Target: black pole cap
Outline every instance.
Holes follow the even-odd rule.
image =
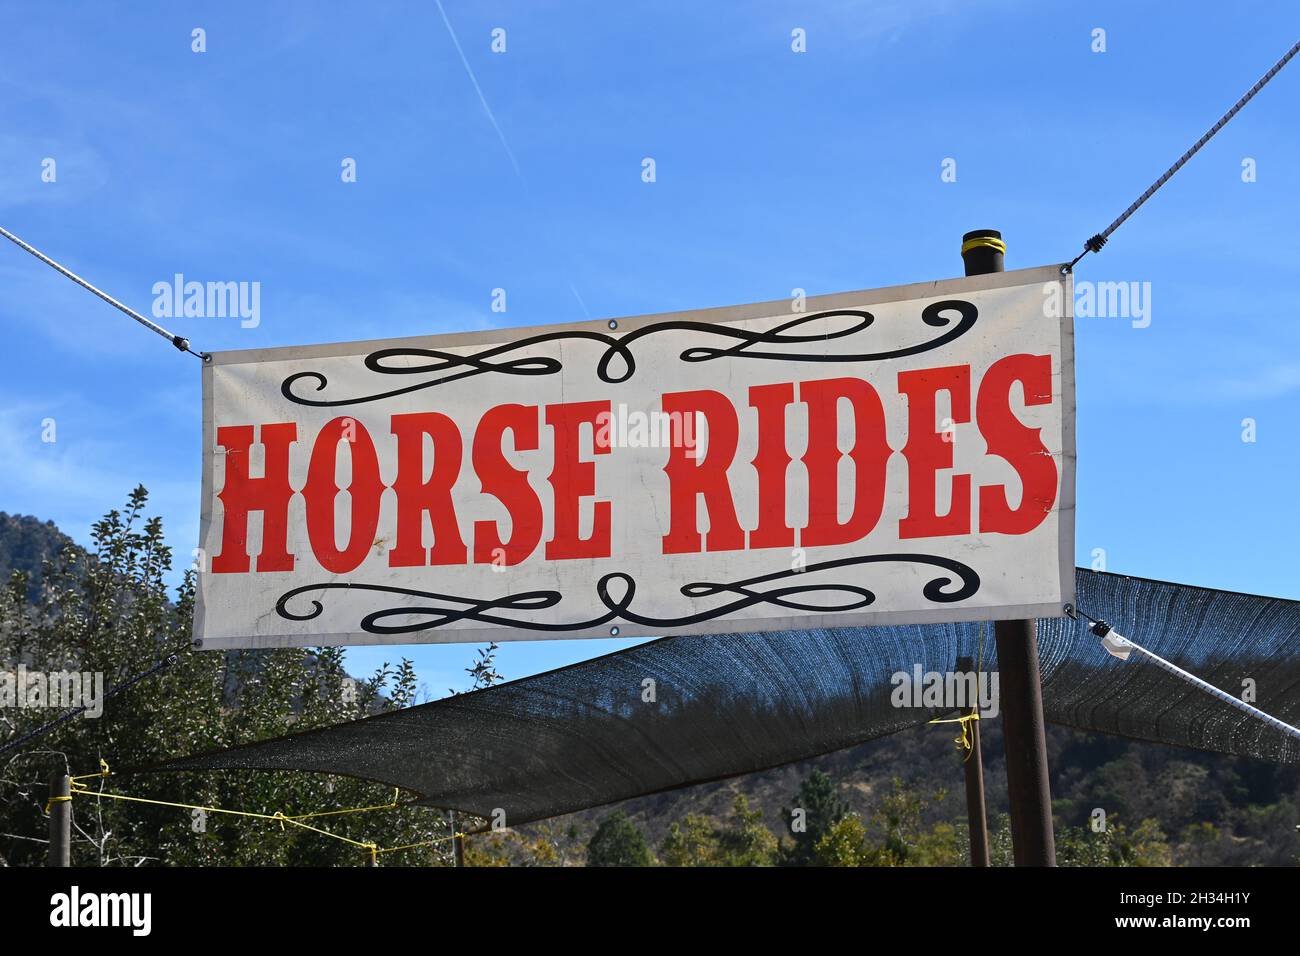
[[[967,276],[977,275],[1004,271],[1004,256],[1007,249],[999,230],[982,229],[965,233],[962,238],[961,252]]]

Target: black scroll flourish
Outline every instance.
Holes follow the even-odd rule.
[[[636,613],[631,607],[637,591],[635,579],[623,572],[608,572],[596,582],[596,593],[607,612],[585,620],[562,623],[546,623],[504,616],[496,611],[530,613],[557,606],[564,597],[559,591],[544,590],[484,599],[364,583],[331,582],[301,586],[281,594],[275,610],[284,620],[310,621],[324,612],[320,600],[310,600],[310,611],[293,612],[288,603],[306,593],[340,589],[360,590],[416,598],[431,603],[394,606],[369,613],[358,624],[365,633],[388,635],[418,633],[462,620],[533,631],[572,632],[598,627],[619,619],[654,628],[675,628],[701,623],[762,603],[791,610],[821,613],[839,613],[864,609],[875,602],[875,593],[856,583],[795,583],[760,591],[763,586],[848,567],[880,563],[927,564],[952,573],[960,581],[942,574],[929,580],[921,590],[926,599],[937,604],[957,603],[974,595],[982,584],[976,571],[961,562],[941,556],[910,553],[887,553],[843,558],[811,564],[801,569],[787,569],[730,583],[696,582],[682,586],[680,592],[691,599],[735,594],[735,599],[699,613],[673,618],[657,618]],[[809,603],[797,597],[821,593],[844,596],[831,603]],[[384,624],[390,618],[408,619],[396,624]],[[409,622],[412,617],[425,619]]]
[[[547,376],[562,371],[561,360],[551,357],[508,357],[511,352],[555,341],[590,340],[606,346],[595,368],[598,379],[611,385],[625,382],[635,373],[636,363],[631,346],[638,340],[664,331],[690,331],[737,340],[727,347],[699,346],[685,349],[680,355],[682,362],[703,362],[723,358],[810,362],[869,362],[904,357],[941,347],[969,331],[978,317],[978,309],[970,302],[954,299],[933,303],[922,310],[922,323],[935,328],[950,326],[941,336],[904,348],[875,352],[824,354],[789,351],[789,346],[846,338],[869,328],[875,321],[872,313],[860,310],[834,310],[798,315],[767,331],[755,331],[706,322],[673,319],[649,324],[619,337],[595,330],[568,330],[549,332],[487,348],[469,355],[458,355],[440,350],[411,347],[386,348],[367,355],[363,363],[368,370],[383,375],[435,375],[407,386],[364,396],[333,400],[313,398],[295,392],[298,383],[315,383],[310,390],[319,393],[329,385],[326,376],[318,371],[300,371],[282,380],[281,395],[295,404],[317,407],[334,407],[379,401],[487,373],[521,376]],[[840,328],[815,333],[795,331],[807,323],[836,318],[853,320]],[[394,358],[428,360],[406,365],[387,363]],[[956,322],[944,313],[957,312]],[[622,367],[611,370],[616,359]]]

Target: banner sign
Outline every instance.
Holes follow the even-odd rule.
[[[216,353],[204,369],[203,504],[196,634],[206,649],[655,635],[1054,616],[1073,598],[1074,418],[1071,279],[1056,266],[878,290],[599,322],[344,344]]]

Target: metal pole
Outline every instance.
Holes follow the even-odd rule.
[[[965,726],[970,742],[970,748],[964,759],[965,788],[971,861],[972,867],[990,867],[985,793],[982,766],[982,753],[979,720],[971,720]],[[974,673],[974,661],[968,657],[957,658],[957,673]],[[978,711],[978,706],[972,706],[970,710],[972,714]]]
[[[1036,640],[1036,622],[1032,620],[997,621],[995,626],[1004,738],[1014,857],[1016,866],[1056,866],[1041,687]]]
[[[995,629],[1014,859],[1016,866],[1056,866],[1042,698],[1034,620],[996,621]],[[977,230],[963,235],[962,255],[967,276],[1004,271],[1005,244],[997,230]]]
[[[50,780],[48,867],[70,867],[71,805],[71,778],[66,774],[56,774]]]
[[[455,810],[449,813],[450,827],[452,832],[453,854],[453,865],[456,867],[462,867],[466,866],[464,854],[465,850],[464,837],[457,832],[457,822]]]
[[[1215,686],[1123,636],[1106,622],[1089,618],[1094,622],[1088,627],[1092,633],[1101,638],[1104,649],[1113,656],[1125,661],[1135,652],[1153,662],[1160,668],[1221,701],[1300,741],[1300,729],[1285,722],[1221,690]],[[1066,605],[1066,612],[1072,617],[1081,612]]]

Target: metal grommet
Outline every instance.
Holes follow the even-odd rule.
[[[615,625],[610,627],[610,632],[609,630],[611,636],[618,636],[620,632],[619,626]]]
[[[618,325],[616,320],[610,319],[607,324],[609,329],[613,330],[617,329]]]

